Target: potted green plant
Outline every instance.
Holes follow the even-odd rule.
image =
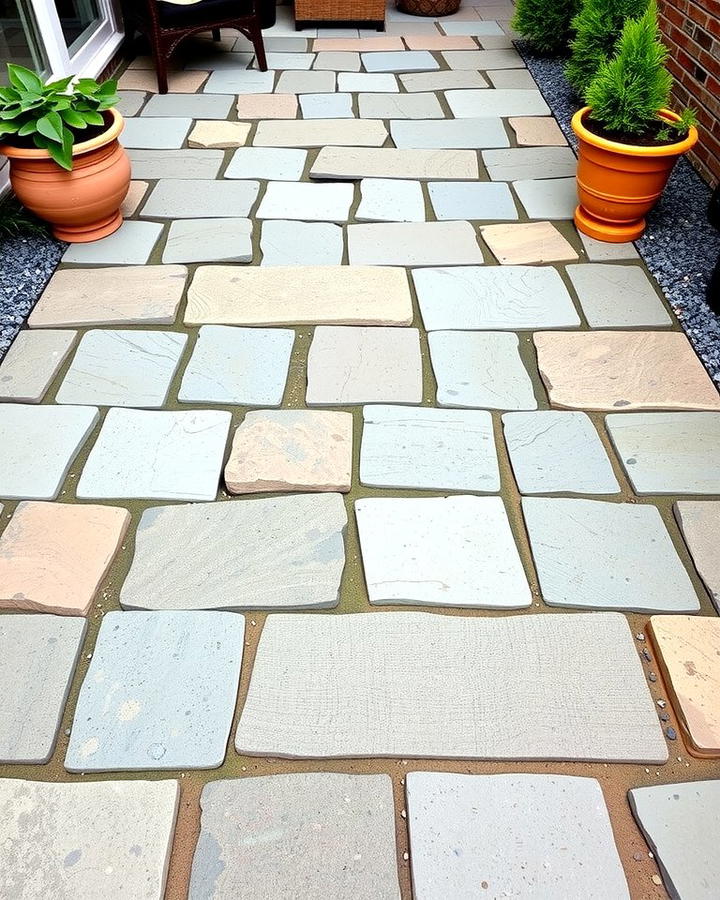
[[[513,17],[510,27],[523,36],[538,53],[552,55],[562,52],[567,45],[571,29],[571,21],[577,10],[579,0],[517,0]]]
[[[45,84],[32,70],[8,63],[9,85],[0,89],[0,153],[9,158],[11,185],[17,197],[29,210],[50,223],[56,237],[69,242],[88,242],[107,236],[122,225],[120,207],[130,184],[130,162],[118,139],[123,127],[123,118],[113,106],[118,102],[117,85],[113,79],[99,83],[93,79],[82,78],[73,83],[73,76]]]
[[[677,158],[694,146],[698,138],[693,110],[685,110],[678,114],[668,109],[672,80],[664,65],[668,52],[660,40],[656,5],[652,1],[640,18],[626,20],[614,59],[602,63],[585,94],[587,105],[576,113],[572,120],[572,127],[579,140],[577,183],[580,203],[575,212],[575,223],[583,233],[605,242],[625,242],[637,239],[645,229],[645,216],[659,199]]]

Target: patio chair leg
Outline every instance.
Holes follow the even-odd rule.
[[[267,64],[261,28],[258,23],[249,27],[251,38],[257,59],[258,67],[260,71],[267,71]]]
[[[219,28],[216,28],[212,29],[212,37],[213,41],[218,42],[221,40],[221,32]]]
[[[167,64],[167,60],[165,47],[159,37],[154,36],[152,47],[153,56],[155,64],[159,94],[168,94]]]

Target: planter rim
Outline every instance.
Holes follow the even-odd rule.
[[[685,153],[695,145],[698,139],[698,133],[696,126],[691,126],[687,136],[681,141],[660,146],[644,146],[613,141],[601,137],[588,130],[584,125],[583,120],[591,111],[590,106],[584,106],[573,115],[571,122],[573,130],[580,139],[589,144],[602,149],[634,157],[651,157],[674,156]],[[681,117],[676,113],[668,109],[660,109],[657,114],[662,118],[668,121],[678,121]]]
[[[112,107],[104,111],[110,113],[112,117],[112,122],[103,132],[91,139],[74,144],[72,151],[72,158],[77,157],[106,145],[117,138],[124,128],[124,121],[123,117],[116,108]],[[25,159],[51,159],[49,152],[45,149],[35,148],[20,148],[7,144],[0,143],[0,153],[10,158]]]

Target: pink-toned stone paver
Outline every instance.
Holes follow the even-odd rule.
[[[120,547],[131,518],[128,510],[112,506],[84,505],[30,501],[19,504],[13,517],[0,538],[0,608],[50,612],[65,615],[86,615],[97,591]]]
[[[393,51],[404,49],[402,38],[398,36],[378,36],[380,37],[358,38],[318,38],[313,41],[313,51],[348,51],[352,52]]]
[[[148,190],[149,184],[147,181],[131,181],[129,189],[121,208],[122,217],[131,217],[138,209]]]
[[[429,50],[433,51],[450,50],[473,50],[477,49],[477,45],[471,36],[463,35],[449,36],[439,35],[409,35],[404,38],[406,44],[409,50]]]
[[[353,417],[350,413],[318,410],[268,410],[249,412],[235,433],[229,460],[225,469],[225,480],[229,492],[234,494],[270,491],[282,492],[295,491],[349,491],[352,478]]]
[[[578,254],[557,229],[550,222],[535,222],[533,223],[491,225],[481,228],[481,235],[500,264],[505,265],[538,264],[565,261],[572,261],[578,259]]]
[[[717,699],[720,692],[720,620],[716,617],[680,616],[653,616],[650,621],[650,630],[670,696],[689,742],[689,749],[695,755],[706,757],[720,757],[720,704]]]
[[[205,82],[211,74],[207,71],[182,71],[174,72],[170,71],[168,75],[168,88],[171,93],[195,93]],[[119,78],[118,85],[119,90],[134,90],[158,93],[157,77],[154,70],[136,69],[128,70]]]
[[[239,95],[236,105],[237,114],[239,119],[293,119],[297,116],[298,104],[297,95],[291,94],[259,94],[251,94]]]
[[[223,149],[244,146],[251,129],[251,124],[244,122],[235,122],[220,120],[201,120],[196,122],[188,137],[188,143],[190,147],[203,148],[216,148]]]
[[[540,372],[547,389],[552,405],[557,407],[602,410],[646,410],[651,409],[720,410],[720,396],[684,334],[678,332],[638,331],[621,332],[592,330],[587,332],[543,332],[534,334]]]
[[[550,117],[529,117],[510,117],[508,121],[511,127],[515,132],[519,146],[565,146],[567,141],[562,131],[554,118]]]

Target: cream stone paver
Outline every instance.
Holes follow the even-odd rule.
[[[348,221],[350,209],[354,196],[354,187],[349,184],[338,183],[320,184],[302,182],[270,181],[256,213],[257,220],[272,219],[313,221],[343,223]]]
[[[409,50],[428,50],[432,51],[453,50],[477,50],[477,45],[470,36],[465,35],[449,36],[437,34],[435,35],[409,35],[405,38],[405,42]]]
[[[225,182],[220,180],[193,179],[161,179],[157,181],[141,213],[142,217],[190,219],[248,216],[259,192],[259,182],[250,180]]]
[[[316,56],[314,53],[271,51],[266,54],[268,69],[281,70],[306,70],[311,68]]]
[[[127,324],[172,324],[175,319],[187,278],[188,270],[184,265],[167,265],[163,266],[138,266],[86,269],[63,269],[55,272],[27,321],[31,328]],[[118,290],[118,277],[122,277],[122,291]]]
[[[380,120],[332,119],[299,120],[294,122],[280,122],[260,121],[252,144],[256,147],[316,147],[329,148],[346,145],[350,148],[363,147],[381,147],[388,135],[385,125]]]
[[[423,91],[441,91],[455,89],[476,89],[488,87],[488,83],[480,72],[465,70],[442,70],[444,71],[400,74],[399,78],[406,91],[410,92]]]
[[[470,21],[460,21],[453,17],[443,17],[439,23],[446,35],[496,36],[503,36],[504,33],[496,21],[480,21],[473,19]]]
[[[265,492],[314,491],[350,491],[352,477],[353,420],[351,413],[317,410],[249,411],[235,432],[229,458],[225,468],[225,480],[228,491],[233,494]]]
[[[297,266],[255,267],[240,270],[230,266],[204,266],[197,269],[189,289],[185,320],[188,325],[207,324],[267,325],[327,323],[339,324],[409,325],[413,317],[411,298],[407,274],[400,268],[352,266]]]
[[[406,119],[421,120],[444,119],[445,114],[435,94],[420,92],[416,93],[396,94],[381,93],[377,94],[367,93],[360,93],[358,97],[359,117],[365,119]]]
[[[130,522],[130,511],[120,507],[26,501],[19,504],[10,522],[0,538],[0,608],[85,616],[119,549]]]
[[[168,89],[171,94],[194,94],[208,80],[209,71],[171,71],[168,75]],[[153,93],[158,92],[157,77],[154,70],[128,69],[121,76],[118,81],[118,89],[123,90],[132,90]]]
[[[700,757],[720,757],[720,707],[717,700],[720,687],[720,620],[716,617],[682,616],[653,616],[650,621],[649,630],[658,655],[658,659],[672,702],[689,743],[690,753]]]
[[[480,228],[481,236],[501,265],[539,264],[563,261],[575,261],[579,257],[571,245],[551,222],[544,221],[532,223],[490,225]]]
[[[358,52],[340,51],[322,51],[317,53],[313,66],[313,70],[321,70],[359,72],[361,67],[360,56]]]
[[[642,332],[589,331],[572,333],[535,333],[533,337],[537,352],[539,369],[548,391],[551,404],[557,407],[608,410],[619,409],[635,410],[652,409],[720,409],[720,395],[684,334],[677,332],[646,331]]]
[[[552,146],[565,146],[567,141],[555,119],[551,117],[525,116],[521,117],[509,117],[509,123],[515,134],[519,146],[535,146],[539,145]]]
[[[404,50],[403,40],[398,36],[379,36],[370,38],[365,37],[356,39],[350,38],[334,38],[328,37],[318,38],[313,41],[313,51],[391,51],[396,50],[400,51]]]
[[[483,151],[482,158],[491,180],[500,181],[514,181],[526,179],[538,179],[574,177],[577,166],[577,160],[572,150],[568,147],[524,147],[520,148],[490,149]]]
[[[72,330],[47,330],[41,331],[25,330],[18,333],[4,358],[0,363],[0,402],[10,401],[25,403],[39,403],[43,398],[50,384],[66,359],[75,341],[77,332]]]
[[[348,226],[348,257],[351,265],[389,265],[406,266],[427,265],[431,266],[477,264],[484,263],[484,257],[478,243],[475,230],[469,222],[455,221],[451,222],[415,222],[352,224]]]
[[[239,119],[296,119],[298,108],[297,96],[293,94],[264,94],[263,93],[239,95],[235,107]]]
[[[635,265],[587,264],[567,266],[566,271],[578,295],[585,317],[591,327],[666,326],[673,324],[671,319],[643,268]],[[622,297],[622,303],[617,302]]]
[[[124,218],[128,218],[134,215],[140,206],[149,188],[149,183],[146,181],[132,180],[128,192],[121,206],[120,210]]]
[[[216,120],[199,120],[195,124],[188,137],[188,143],[190,147],[203,148],[213,148],[224,149],[244,146],[251,130],[251,124],[244,122],[235,122]]]
[[[390,148],[337,147],[323,146],[312,165],[310,171],[310,178],[332,178],[342,180],[354,180],[360,178],[374,177],[383,178],[464,180],[477,178],[479,174],[477,155],[473,150],[405,150]]]
[[[720,611],[720,555],[717,551],[720,540],[720,501],[689,501],[681,500],[674,504],[674,513],[697,570],[719,613]]]

